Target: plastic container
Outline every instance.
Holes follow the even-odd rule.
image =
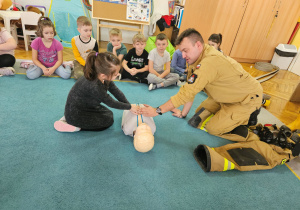
[[[271,64],[278,66],[279,68],[283,70],[287,70],[293,59],[296,55],[297,54],[297,50],[296,46],[287,44],[279,44],[275,49],[275,51],[272,59]]]

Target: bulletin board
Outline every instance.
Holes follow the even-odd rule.
[[[127,6],[126,4],[120,4],[105,2],[101,1],[93,0],[92,11],[92,17],[96,19],[115,21],[122,23],[129,23],[138,24],[149,25],[150,23],[150,19],[149,17],[149,21],[144,21],[130,20],[126,18]]]

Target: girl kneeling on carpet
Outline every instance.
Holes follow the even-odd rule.
[[[119,74],[121,63],[117,57],[111,53],[107,52],[103,53],[91,52],[86,59],[86,64],[84,70],[84,76],[77,81],[70,91],[68,96],[65,108],[65,116],[54,123],[54,126],[57,131],[64,132],[73,132],[81,130],[98,131],[105,130],[113,124],[113,112],[101,104],[101,102],[112,108],[124,110],[130,110],[133,114],[138,114],[138,107],[129,103],[125,96],[117,87],[113,81]],[[118,101],[112,98],[107,92],[108,90]]]
[[[62,65],[63,59],[63,47],[61,43],[54,38],[56,32],[53,24],[48,17],[41,17],[38,22],[38,28],[36,33],[38,37],[33,41],[31,45],[32,49],[32,59],[34,64],[29,67],[26,74],[29,79],[35,79],[39,77],[44,74],[46,76],[50,76],[55,73],[64,79],[69,79],[71,75],[71,67],[67,65],[65,69]]]

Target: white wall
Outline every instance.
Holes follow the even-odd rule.
[[[46,8],[46,13],[47,17],[50,7],[51,0],[14,0],[14,2],[20,4],[25,7],[25,5],[38,5],[45,6]],[[163,15],[168,15],[168,0],[153,0],[154,4],[153,13],[159,13]],[[132,43],[132,38],[136,33],[137,32],[123,30],[122,32],[123,38],[123,42],[126,43]],[[101,40],[106,41],[110,40],[108,35],[109,29],[107,28],[101,28]],[[92,19],[93,29],[94,35],[96,38],[97,34],[97,28],[96,30],[97,23],[95,19]],[[104,24],[116,25],[126,27],[138,27],[136,26],[131,26],[119,24],[115,24],[104,22],[100,22]],[[148,33],[149,27],[146,25],[144,28],[144,34],[147,38],[148,37]],[[92,15],[90,12],[90,16],[92,17]]]

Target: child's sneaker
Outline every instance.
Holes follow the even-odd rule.
[[[28,69],[30,65],[34,65],[33,61],[27,60],[25,60],[20,63],[20,67],[27,69]]]
[[[185,81],[185,76],[180,76],[179,79],[181,81]]]
[[[6,76],[4,75],[8,76],[16,74],[15,73],[15,69],[12,67],[2,67],[4,68],[0,68],[0,75]]]
[[[65,66],[70,66],[71,69],[75,68],[74,67],[73,61],[65,61],[67,62],[63,62],[63,64],[62,64],[65,69],[67,67]]]
[[[80,128],[74,126],[67,123],[67,122],[60,120],[58,122],[57,120],[54,124],[54,127],[57,131],[62,132],[75,132],[80,131]]]
[[[148,91],[149,89],[149,91],[152,90],[156,89],[156,85],[152,83],[149,85]]]
[[[179,79],[176,83],[177,86],[181,86],[181,81]]]

